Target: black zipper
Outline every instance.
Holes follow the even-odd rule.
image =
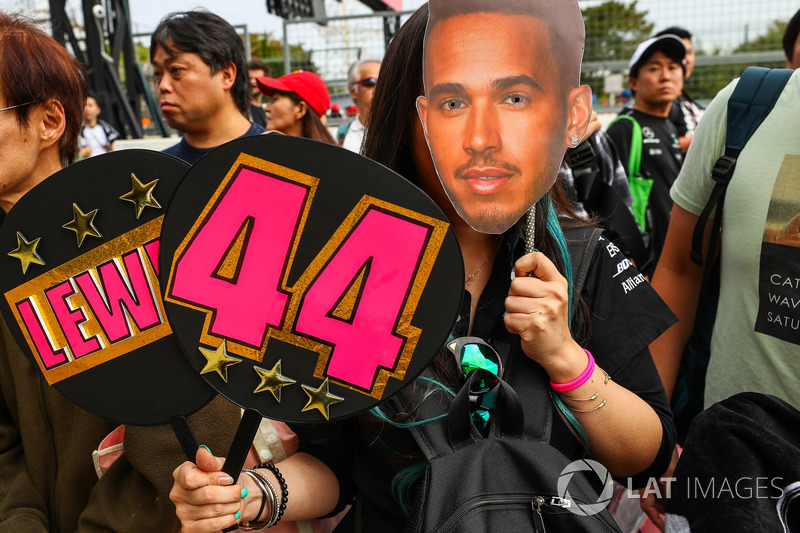
[[[440,533],[449,531],[455,524],[473,513],[480,512],[489,508],[507,506],[524,506],[533,510],[533,519],[536,533],[545,533],[544,523],[541,514],[542,508],[549,509],[565,509],[571,506],[572,502],[566,499],[547,496],[495,494],[493,495],[483,495],[464,501],[451,511],[445,519],[433,532]]]

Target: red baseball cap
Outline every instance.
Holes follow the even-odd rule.
[[[277,78],[272,78],[265,76],[257,78],[257,84],[262,93],[271,96],[275,90],[295,93],[303,100],[320,116],[324,115],[330,107],[330,97],[325,82],[316,74],[309,71],[299,70]]]

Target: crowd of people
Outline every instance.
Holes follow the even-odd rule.
[[[585,26],[576,0],[433,0],[411,16],[392,39],[383,58],[358,61],[348,71],[348,90],[359,112],[333,136],[324,122],[332,103],[324,80],[311,71],[297,71],[273,78],[264,62],[246,62],[243,41],[230,24],[205,9],[165,15],[151,37],[150,55],[161,113],[181,141],[163,151],[192,164],[230,140],[272,132],[338,145],[384,165],[424,191],[446,215],[458,241],[464,265],[464,298],[450,338],[476,337],[493,344],[505,366],[504,380],[525,392],[526,428],[538,435],[537,423],[552,428],[549,444],[572,461],[588,455],[633,489],[672,473],[677,453],[670,403],[683,353],[692,330],[704,270],[690,259],[692,233],[714,185],[713,168],[725,147],[727,106],[735,80],[703,112],[682,87],[694,64],[690,32],[672,27],[639,44],[629,62],[632,103],[605,132],[593,114],[591,89],[579,84]],[[0,330],[0,531],[151,531],[216,532],[233,526],[253,530],[324,517],[323,531],[404,531],[418,509],[413,504],[426,458],[408,426],[446,422],[415,418],[437,388],[458,391],[466,375],[442,349],[425,372],[426,378],[372,411],[332,424],[283,426],[299,440],[298,451],[276,464],[265,461],[237,479],[222,472],[224,447],[231,437],[218,421],[236,418],[237,407],[218,397],[191,420],[203,444],[194,461],[185,461],[169,427],[134,428],[124,434],[124,454],[98,479],[91,454],[115,426],[78,408],[46,384],[38,369],[26,361],[3,320]],[[800,332],[791,302],[782,306],[770,293],[775,285],[800,291],[796,214],[800,206],[800,130],[800,75],[795,70],[769,117],[740,154],[724,210],[719,252],[720,306],[714,323],[704,402],[707,407],[742,392],[769,393],[800,409],[800,385],[794,364]],[[110,151],[119,134],[102,119],[97,99],[87,93],[86,70],[61,45],[21,17],[0,13],[0,182],[0,222],[24,194],[77,159]],[[648,249],[648,257],[634,264],[611,239],[627,231],[613,225],[579,188],[581,171],[570,158],[583,142],[592,147],[596,180],[607,183]],[[588,238],[582,228],[605,225],[608,233],[594,238],[582,288],[575,292],[567,240]],[[787,25],[784,41],[787,68],[800,68],[800,10]],[[642,508],[658,527],[664,528],[663,510],[645,497]]]

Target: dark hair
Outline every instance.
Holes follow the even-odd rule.
[[[306,112],[301,119],[301,135],[302,137],[327,143],[339,146],[326,127],[322,122],[320,117],[306,101]],[[273,94],[283,95],[289,97],[296,105],[304,101],[299,95],[293,92],[289,92],[274,90]]]
[[[786,27],[782,42],[786,57],[790,61],[794,61],[794,50],[795,44],[800,33],[800,10],[798,10],[789,21]]]
[[[65,129],[59,143],[59,155],[64,165],[71,163],[77,151],[78,138],[83,120],[83,110],[87,88],[84,68],[74,56],[52,38],[22,17],[0,13],[0,84],[7,107],[32,102],[41,105],[52,99],[58,101],[64,107]],[[15,113],[19,125],[26,128],[29,124],[30,106],[21,106],[5,112]]]
[[[692,35],[687,29],[680,27],[676,26],[672,26],[661,31],[655,34],[654,37],[658,37],[669,34],[674,35],[682,39],[685,39],[691,41],[692,39]]]
[[[203,10],[170,13],[162,19],[151,37],[150,58],[152,63],[157,46],[162,47],[167,54],[172,55],[179,53],[195,53],[209,66],[211,73],[215,74],[232,63],[236,69],[236,77],[231,90],[231,94],[238,109],[245,115],[249,112],[249,78],[243,41],[232,26],[226,21],[213,13]]]
[[[271,68],[264,62],[260,59],[254,58],[247,63],[248,71],[257,70],[261,70],[265,72],[264,76],[269,76]]]
[[[424,3],[400,28],[388,47],[382,63],[381,72],[374,94],[364,140],[364,155],[380,163],[416,183],[415,171],[409,147],[410,133],[413,128],[413,121],[418,119],[416,107],[416,98],[422,94],[422,75],[423,39],[428,18],[428,6]]]
[[[580,8],[576,0],[529,0],[522,2],[518,0],[434,0],[430,13],[428,28],[425,36],[426,42],[432,30],[439,22],[454,16],[478,13],[496,13],[508,15],[526,15],[543,20],[548,31],[550,48],[558,67],[557,72],[563,87],[576,86],[580,83],[580,72],[585,40],[585,26]]]

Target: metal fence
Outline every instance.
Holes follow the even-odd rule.
[[[637,44],[668,26],[681,26],[693,33],[693,42],[697,57],[695,71],[685,84],[685,90],[701,103],[709,101],[718,91],[750,65],[777,67],[785,66],[781,40],[785,25],[800,5],[794,0],[672,0],[603,1],[578,1],[583,11],[587,30],[586,49],[582,68],[584,83],[590,84],[597,97],[597,107],[608,106],[610,112],[616,108],[613,96],[606,91],[606,78],[613,75],[627,75],[627,63]],[[309,19],[285,21],[283,25],[284,53],[282,71],[287,72],[301,68],[315,71],[325,79],[331,90],[333,100],[349,103],[346,93],[346,75],[348,66],[356,60],[370,58],[381,59],[391,37],[413,11],[332,17],[320,20]]]

